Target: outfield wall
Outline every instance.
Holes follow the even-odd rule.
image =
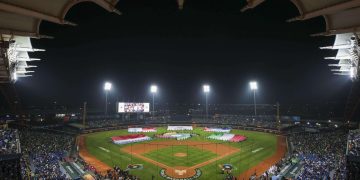
[[[227,126],[228,127],[232,127],[232,129],[245,130],[263,132],[282,135],[281,134],[281,132],[275,129],[270,129],[259,127],[255,127],[241,126],[233,124],[224,124],[204,123],[199,124],[195,123],[189,123],[191,124],[182,123],[176,124],[178,123],[170,123],[172,124],[166,123],[156,123],[152,124],[126,124],[118,126],[107,127],[97,128],[90,128],[82,130],[82,133],[85,134],[89,133],[105,131],[122,129],[126,129],[129,127],[146,127],[150,126],[159,127],[163,127],[171,125],[182,126],[191,125],[194,127],[208,127],[212,126],[217,127]]]

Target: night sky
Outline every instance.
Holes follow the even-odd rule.
[[[86,100],[91,107],[103,107],[104,98],[103,85],[104,81],[112,81],[114,88],[111,94],[111,100],[130,101],[150,101],[149,88],[151,83],[157,84],[160,90],[157,100],[162,103],[198,103],[203,101],[202,83],[210,83],[212,90],[209,103],[252,103],[248,82],[255,79],[259,83],[258,102],[263,103],[317,103],[334,102],[344,104],[352,83],[348,77],[333,76],[328,65],[329,61],[322,58],[326,56],[333,56],[335,51],[319,50],[320,46],[332,45],[335,37],[310,37],[311,34],[325,31],[325,21],[321,18],[287,24],[285,20],[295,16],[299,13],[292,3],[285,1],[268,1],[255,9],[241,14],[240,10],[244,3],[238,0],[187,0],[183,11],[178,11],[175,0],[121,0],[116,7],[123,12],[122,16],[110,13],[91,3],[81,3],[72,8],[65,18],[78,24],[78,27],[65,26],[44,22],[40,26],[40,34],[53,35],[55,39],[32,40],[34,48],[45,48],[46,52],[31,53],[31,57],[39,57],[43,60],[31,64],[38,65],[32,77],[20,79],[15,85],[24,105],[48,105],[54,102],[64,105],[79,105]]]

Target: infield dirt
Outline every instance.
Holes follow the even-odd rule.
[[[171,177],[176,178],[185,178],[192,177],[195,173],[195,169],[206,165],[216,161],[239,151],[240,149],[229,146],[222,143],[207,143],[196,141],[186,140],[188,141],[167,140],[169,141],[155,142],[145,143],[141,144],[137,144],[125,147],[126,148],[121,148],[122,151],[132,155],[143,160],[151,163],[164,169],[166,174]],[[163,148],[166,148],[170,146],[180,146],[178,145],[185,146],[190,146],[196,148],[200,150],[207,150],[212,152],[218,154],[218,156],[209,160],[195,165],[190,167],[176,166],[178,167],[170,167],[164,164],[143,156],[143,154],[156,150]]]

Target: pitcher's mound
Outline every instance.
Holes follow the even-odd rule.
[[[175,153],[174,156],[177,157],[186,157],[188,155],[185,153]]]

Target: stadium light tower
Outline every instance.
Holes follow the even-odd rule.
[[[248,84],[250,85],[250,89],[253,91],[254,105],[254,111],[255,117],[257,115],[256,106],[256,90],[258,89],[257,82],[256,81],[252,81]]]
[[[107,113],[108,99],[108,94],[112,87],[112,84],[109,82],[105,82],[104,86],[105,94],[105,121],[107,118]]]
[[[154,104],[155,100],[155,96],[158,90],[158,89],[157,85],[151,85],[150,90],[150,91],[152,94],[152,102],[153,100],[152,104],[153,108],[151,109],[153,109],[153,113],[152,113],[154,117],[155,109],[155,102]]]
[[[210,92],[210,86],[206,84],[204,85],[203,86],[203,91],[205,94],[205,105],[206,115],[206,119],[205,119],[207,122],[208,118],[208,95]]]

